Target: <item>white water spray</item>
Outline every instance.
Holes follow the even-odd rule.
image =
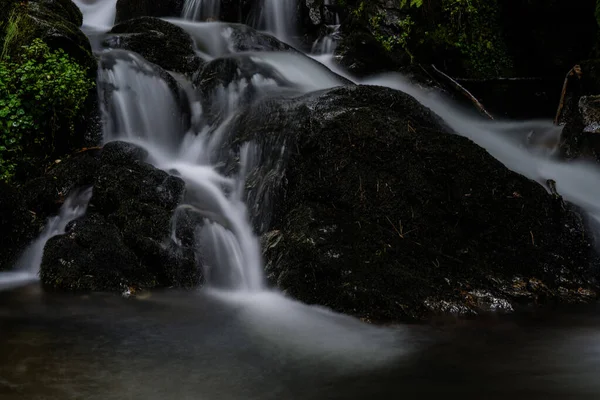
[[[40,268],[46,243],[53,237],[65,233],[66,226],[72,221],[85,215],[87,207],[92,195],[92,188],[81,190],[75,190],[65,201],[60,210],[58,215],[49,219],[44,229],[40,235],[25,251],[17,263],[14,271],[4,272],[0,273],[0,291],[27,285],[38,281]]]

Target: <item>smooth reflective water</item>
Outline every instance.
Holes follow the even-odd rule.
[[[150,400],[217,399],[435,399],[450,396],[463,399],[591,399],[600,397],[600,382],[596,377],[600,364],[600,320],[595,309],[588,313],[542,317],[450,321],[440,325],[409,325],[380,330],[368,326],[357,331],[354,320],[331,318],[323,311],[296,304],[287,318],[281,320],[262,307],[262,299],[246,302],[225,301],[217,295],[192,293],[156,293],[144,299],[127,299],[105,295],[84,296],[44,294],[33,287],[0,294],[0,395],[3,400],[121,400],[137,398]],[[303,327],[293,321],[296,313],[312,316],[313,324]],[[363,344],[353,341],[359,335]]]

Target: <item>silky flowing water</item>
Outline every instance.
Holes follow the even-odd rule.
[[[552,159],[553,148],[533,148],[521,139],[532,134],[552,141],[561,132],[548,121],[484,121],[437,94],[414,85],[398,74],[386,74],[359,81],[335,65],[333,58],[337,26],[313,45],[313,56],[290,52],[235,52],[231,42],[232,26],[218,22],[201,22],[218,14],[218,1],[187,1],[182,17],[167,19],[183,28],[195,41],[199,55],[207,61],[222,57],[246,57],[269,73],[214,89],[211,110],[220,116],[212,122],[186,78],[176,76],[190,103],[192,126],[184,124],[178,101],[161,75],[140,55],[122,50],[99,50],[98,81],[112,90],[104,107],[104,141],[125,140],[145,148],[155,167],[178,174],[186,183],[187,193],[183,209],[196,210],[206,221],[195,237],[205,258],[206,287],[196,292],[157,291],[135,299],[109,295],[72,295],[43,292],[35,283],[45,239],[63,232],[67,222],[84,214],[91,189],[66,202],[60,215],[49,221],[44,234],[26,251],[17,270],[0,281],[0,399],[288,399],[437,398],[443,394],[475,399],[536,398],[587,398],[600,392],[594,371],[599,362],[600,321],[594,308],[583,313],[557,313],[554,317],[491,317],[469,322],[445,320],[441,325],[374,326],[324,308],[305,305],[266,288],[260,246],[249,219],[260,203],[252,203],[244,192],[245,181],[260,157],[252,142],[241,145],[236,175],[224,175],[219,167],[226,161],[221,150],[229,134],[228,125],[251,87],[256,96],[272,93],[302,94],[355,82],[385,86],[406,92],[440,116],[456,133],[470,138],[511,169],[543,184],[553,178],[560,193],[595,216],[600,213],[599,171],[593,166],[579,163],[564,164]],[[264,0],[256,12],[255,26],[286,40],[294,32],[292,0]],[[78,0],[84,15],[84,30],[90,37],[107,31],[114,22],[115,1]],[[264,195],[267,187],[257,188]]]

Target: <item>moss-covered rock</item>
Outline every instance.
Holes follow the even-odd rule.
[[[142,17],[123,22],[113,27],[108,38],[103,42],[104,46],[132,51],[140,54],[148,61],[158,65],[167,70],[182,73],[190,76],[198,71],[201,66],[202,62],[195,52],[193,42],[189,35],[179,27],[170,23],[157,18],[147,17]]]
[[[40,174],[50,159],[57,158],[78,148],[97,144],[99,140],[98,110],[95,92],[96,61],[92,54],[89,41],[79,28],[82,23],[82,14],[71,0],[32,0],[27,2],[9,1],[2,6],[0,28],[0,59],[3,68],[12,78],[19,79],[18,83],[5,79],[2,95],[4,102],[4,113],[14,114],[19,112],[19,126],[8,133],[9,139],[4,141],[4,146],[11,141],[18,147],[19,160],[8,160],[9,172],[4,171],[5,179],[13,179],[21,183]],[[40,80],[45,74],[53,77],[52,82],[44,82]],[[10,105],[19,103],[19,109],[12,109]],[[59,104],[62,113],[55,112]]]
[[[340,311],[375,320],[395,320],[420,317],[437,312],[475,313],[492,309],[491,304],[504,304],[505,312],[524,304],[541,304],[556,301],[590,301],[598,290],[598,272],[592,247],[592,238],[576,210],[549,195],[542,186],[511,171],[470,140],[452,133],[427,109],[405,94],[380,87],[359,86],[334,89],[292,100],[265,101],[253,106],[237,120],[238,141],[256,139],[266,160],[279,159],[284,148],[281,176],[273,222],[263,231],[269,279],[291,295],[306,302],[328,306]]]
[[[3,11],[7,14],[3,27],[3,49],[2,54],[18,60],[22,50],[22,46],[31,44],[34,38],[40,38],[53,49],[62,49],[85,68],[89,68],[91,75],[95,73],[95,60],[91,53],[91,47],[87,38],[79,28],[82,23],[82,16],[80,10],[69,0],[32,0],[27,2],[19,2],[15,1],[12,7],[8,7]]]

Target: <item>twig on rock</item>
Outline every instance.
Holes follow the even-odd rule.
[[[564,102],[568,86],[569,78],[575,76],[581,80],[582,72],[581,66],[577,64],[572,68],[568,72],[565,78],[558,107],[556,115],[554,122],[555,125],[558,125],[564,106]]]
[[[437,72],[441,76],[451,83],[455,88],[466,96],[475,106],[480,112],[492,120],[494,119],[492,116],[476,98],[465,88],[456,81],[446,74],[440,70],[434,65],[432,64],[433,70]]]

